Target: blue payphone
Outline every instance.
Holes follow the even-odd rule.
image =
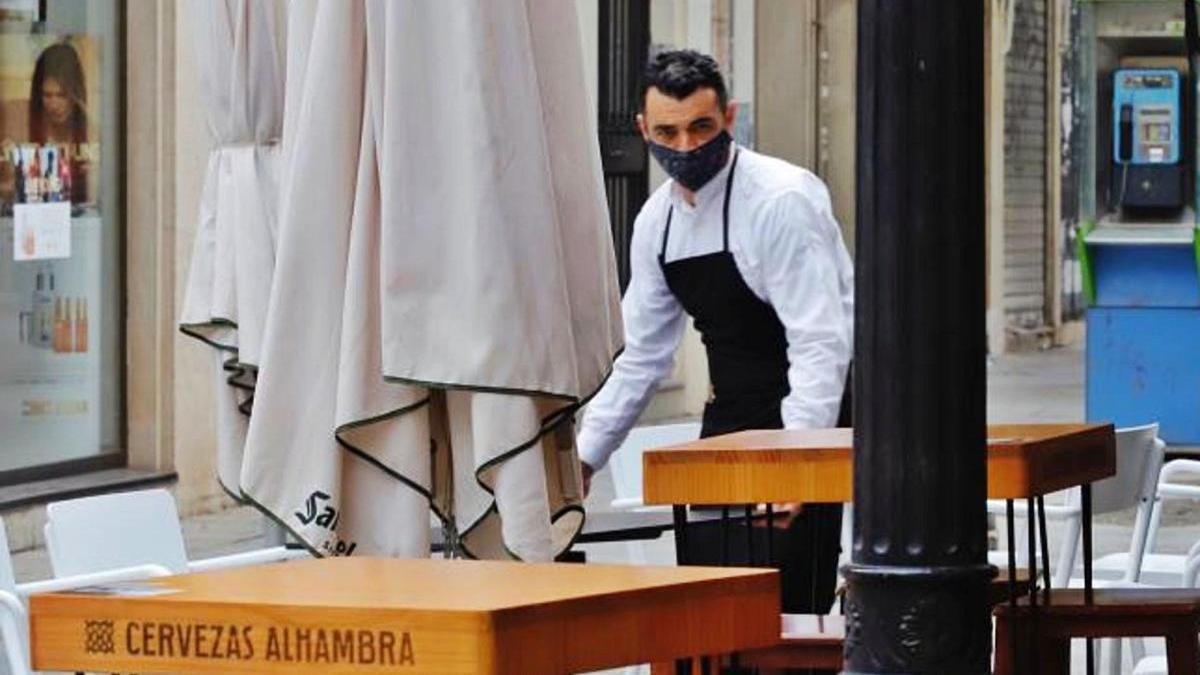
[[[1110,213],[1099,213],[1086,191],[1098,186],[1093,166],[1085,164],[1078,248],[1084,291],[1087,300],[1086,419],[1111,422],[1119,427],[1158,422],[1159,436],[1171,446],[1200,446],[1200,342],[1194,338],[1200,333],[1200,224],[1197,220],[1200,190],[1194,189],[1198,153],[1196,96],[1200,66],[1200,23],[1197,19],[1197,0],[1185,0],[1184,43],[1188,65],[1133,67],[1132,60],[1149,56],[1162,63],[1179,60],[1159,50],[1165,43],[1153,44],[1140,40],[1140,20],[1151,21],[1151,3],[1109,3],[1085,3],[1084,13],[1105,14],[1112,30],[1102,39],[1103,52],[1131,64],[1099,76],[1113,78],[1112,123],[1095,131],[1111,150]],[[1143,11],[1148,13],[1137,21],[1129,19]],[[1085,126],[1097,118],[1085,116]]]
[[[1140,69],[1128,68],[1114,71],[1113,120],[1113,152],[1114,164],[1112,192],[1119,208],[1130,210],[1178,210],[1184,206],[1186,170],[1182,155],[1182,78],[1180,72],[1172,69]]]

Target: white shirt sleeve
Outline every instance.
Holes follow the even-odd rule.
[[[662,228],[647,228],[643,218],[638,216],[631,245],[631,279],[622,301],[622,310],[625,328],[625,349],[615,362],[612,375],[586,408],[577,438],[580,459],[598,471],[625,438],[662,380],[671,370],[685,323],[685,316],[677,300],[666,284],[658,258]]]
[[[785,429],[830,428],[836,424],[852,349],[852,320],[845,299],[849,257],[823,190],[813,196],[797,190],[786,191],[768,204],[762,224],[764,236],[759,240],[762,282],[767,301],[772,305],[784,327],[788,345],[790,391],[781,404],[781,414]]]

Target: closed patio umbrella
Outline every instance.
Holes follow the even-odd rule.
[[[554,0],[506,0],[481,3],[358,1],[316,6],[300,90],[288,93],[297,106],[283,169],[278,252],[240,488],[317,552],[409,556],[427,555],[430,507],[447,523],[464,555],[549,560],[567,547],[582,525],[580,474],[571,425],[575,411],[604,381],[622,341],[618,291],[592,112],[588,107],[575,5]]]
[[[274,260],[280,134],[284,108],[284,29],[278,3],[255,0],[207,0],[185,3],[197,53],[201,97],[214,144],[207,165],[192,256],[180,322],[183,332],[214,346],[214,371],[217,375],[218,479],[237,498],[248,411],[259,357]]]

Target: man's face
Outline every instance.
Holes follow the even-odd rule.
[[[736,103],[729,103],[725,112],[721,111],[718,96],[713,88],[700,88],[681,100],[665,94],[655,87],[650,87],[646,93],[644,111],[638,115],[638,126],[645,140],[679,151],[689,151],[706,143],[723,130],[732,130],[736,114]]]
[[[56,79],[47,77],[44,81],[41,88],[42,105],[47,115],[52,122],[59,125],[65,124],[71,111],[71,103],[65,90]]]

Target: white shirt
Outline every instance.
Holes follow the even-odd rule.
[[[821,180],[811,173],[787,162],[740,148],[729,204],[729,247],[740,274],[753,293],[773,307],[786,331],[790,391],[780,404],[784,428],[826,428],[836,424],[853,342],[853,266],[832,213],[828,190]],[[577,440],[580,458],[598,470],[623,440],[664,377],[670,372],[685,324],[685,312],[667,285],[658,259],[669,207],[674,209],[665,258],[667,262],[721,251],[723,234],[722,211],[728,165],[695,194],[695,206],[685,203],[681,188],[671,179],[652,194],[635,219],[631,251],[631,280],[622,302],[625,330],[625,350],[616,361],[612,375],[586,408]]]

